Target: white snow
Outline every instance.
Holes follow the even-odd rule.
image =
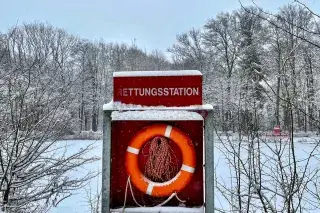
[[[213,110],[213,106],[209,104],[199,105],[181,106],[182,107],[174,106],[167,107],[165,106],[147,106],[131,104],[123,104],[125,103],[111,101],[107,104],[104,104],[103,106],[103,110],[109,111],[116,110],[143,110],[141,109],[146,110]]]
[[[115,72],[113,73],[113,77],[142,77],[151,76],[202,76],[202,74],[200,71],[196,70],[172,70],[170,71],[125,71]]]
[[[203,117],[199,114],[195,112],[183,111],[167,111],[154,110],[150,111],[132,111],[120,112],[116,111],[112,112],[111,116],[112,120],[169,120],[203,120]]]
[[[135,208],[126,208],[123,210],[122,208],[118,209],[113,209],[109,212],[114,213],[120,213],[124,212],[129,213],[143,213],[141,212],[156,213],[202,213],[204,212],[204,208],[202,207],[194,208],[176,207],[139,207]]]
[[[101,186],[102,178],[101,174],[102,168],[102,160],[98,160],[93,163],[82,166],[69,174],[70,177],[76,178],[84,176],[87,172],[96,173],[100,173],[96,178],[91,179],[89,183],[85,187],[72,192],[72,196],[66,199],[59,203],[57,207],[52,207],[49,211],[49,213],[87,213],[91,212],[89,200],[90,195],[93,199],[101,190]],[[93,149],[86,155],[89,157],[97,157],[102,159],[102,140],[65,140],[57,142],[60,144],[56,146],[67,146],[67,155],[71,155],[76,153],[80,150],[86,147],[91,144],[93,144]],[[62,149],[62,154],[64,154]]]

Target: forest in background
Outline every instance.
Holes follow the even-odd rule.
[[[210,19],[199,29],[194,29],[178,34],[176,41],[168,50],[173,58],[166,58],[165,54],[156,50],[150,53],[146,52],[135,44],[115,43],[102,40],[98,41],[91,41],[74,36],[62,29],[43,23],[28,23],[14,26],[6,32],[0,33],[0,212],[13,213],[44,213],[72,195],[74,191],[84,188],[88,182],[99,174],[91,171],[83,172],[75,177],[70,176],[70,172],[76,171],[100,159],[89,154],[94,145],[87,145],[72,153],[67,152],[73,148],[58,140],[67,135],[89,138],[91,132],[101,135],[102,119],[102,105],[110,101],[112,94],[112,73],[117,71],[150,70],[180,70],[197,69],[203,73],[204,83],[204,102],[214,105],[214,127],[217,132],[234,132],[235,134],[214,134],[215,153],[218,149],[221,155],[215,165],[214,179],[215,195],[219,201],[214,208],[219,212],[317,212],[320,207],[320,176],[319,161],[320,145],[318,136],[303,138],[295,137],[294,132],[302,131],[313,134],[319,132],[320,127],[319,123],[320,111],[319,105],[320,69],[319,61],[320,39],[319,15],[298,0],[294,0],[291,4],[285,5],[272,15],[258,7],[242,7],[232,12],[223,12]],[[278,124],[289,134],[284,137],[263,137],[261,132],[271,130]],[[92,213],[99,213],[100,193],[93,199],[89,199]],[[217,167],[222,162],[222,170]]]
[[[232,12],[223,12],[210,19],[199,29],[194,29],[177,35],[176,41],[168,50],[173,58],[167,59],[165,54],[157,50],[148,53],[135,44],[115,43],[102,40],[98,41],[91,41],[74,36],[65,31],[43,23],[30,23],[14,26],[9,31],[0,33],[0,115],[1,125],[0,134],[7,132],[19,123],[19,119],[23,118],[19,128],[23,131],[23,125],[35,124],[54,109],[56,113],[55,122],[63,123],[65,134],[78,134],[85,131],[100,132],[102,125],[102,105],[110,101],[112,94],[112,73],[119,71],[146,70],[175,70],[198,69],[204,74],[204,102],[214,105],[216,127],[221,131],[246,132],[253,126],[247,122],[255,119],[255,127],[262,131],[273,129],[279,123],[285,131],[291,129],[290,112],[293,107],[293,131],[319,131],[318,122],[320,111],[318,106],[319,88],[319,22],[311,11],[299,4],[290,4],[280,8],[276,14],[270,15],[256,7],[244,7]]]

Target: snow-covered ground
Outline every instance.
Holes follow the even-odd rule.
[[[74,192],[73,193],[75,194],[59,203],[58,207],[53,207],[50,211],[50,213],[91,213],[89,201],[89,196],[93,197],[100,192],[101,178],[101,174],[102,162],[101,160],[90,164],[88,164],[74,172],[69,175],[75,177],[82,175],[88,172],[100,172],[99,176],[91,180],[89,184],[85,187]],[[87,154],[91,157],[97,157],[102,158],[102,140],[67,140],[58,142],[64,145],[68,145],[68,150],[69,154],[74,153],[83,148],[93,143],[93,149]]]
[[[100,176],[92,180],[88,186],[84,188],[79,190],[71,197],[66,199],[60,203],[58,207],[55,207],[51,209],[50,213],[87,213],[91,212],[88,201],[88,194],[90,189],[92,197],[99,191],[99,187],[101,183],[101,174]],[[224,180],[227,182],[230,178],[231,175],[230,170],[230,166],[226,158],[226,154],[224,151],[224,146],[227,143],[220,143],[226,141],[226,138],[224,138],[220,141],[215,137],[215,147],[214,156],[217,176],[219,180]],[[89,154],[93,156],[101,157],[102,153],[102,140],[95,141],[85,140],[71,140],[69,141],[62,141],[59,143],[66,143],[71,146],[68,151],[71,153],[75,152],[90,143],[95,143],[95,148]],[[317,140],[315,139],[307,138],[295,138],[295,144],[297,153],[296,154],[298,159],[304,159],[308,153],[310,153],[315,146],[314,142]],[[86,166],[83,170],[72,173],[71,175],[76,176],[80,173],[86,171],[101,171],[101,160]],[[216,193],[215,201],[216,207],[221,208],[228,208],[228,204],[219,193]],[[275,146],[275,143],[267,143],[270,145],[263,145],[262,149],[266,156],[271,156],[274,154],[270,151],[270,147]],[[318,165],[315,161],[310,164],[311,168],[317,169]],[[245,158],[246,154],[244,151],[243,155]],[[283,142],[285,143],[285,139]]]

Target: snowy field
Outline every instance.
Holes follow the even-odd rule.
[[[101,173],[100,176],[92,180],[88,186],[75,192],[73,196],[64,200],[58,206],[51,209],[50,213],[90,213],[89,195],[91,189],[91,196],[96,195],[99,190],[99,187],[101,183]],[[226,158],[228,155],[225,148],[228,147],[227,138],[223,138],[219,141],[217,137],[215,139],[215,149],[214,156],[216,168],[216,176],[219,181],[223,181],[229,188],[231,184],[231,176],[232,170]],[[101,157],[102,151],[102,141],[100,140],[95,141],[85,140],[71,140],[69,141],[60,141],[60,143],[71,145],[68,151],[72,153],[91,143],[94,143],[95,147],[89,155],[94,156]],[[313,139],[304,137],[306,138],[296,138],[295,141],[297,159],[301,159],[300,165],[304,163],[303,159],[312,151],[315,146],[315,142],[320,138]],[[100,160],[85,167],[71,174],[72,176],[76,176],[86,171],[101,171],[101,160]],[[216,207],[222,209],[229,209],[229,205],[220,193],[216,192],[215,201]],[[273,156],[271,149],[275,148],[276,143],[270,143],[260,146],[265,155],[265,161],[271,161],[267,158]],[[311,169],[317,169],[318,165],[318,161],[311,161],[310,163]],[[241,155],[246,158],[247,154],[245,150]],[[287,140],[283,139],[283,144],[285,144]],[[319,152],[315,153],[319,155]]]

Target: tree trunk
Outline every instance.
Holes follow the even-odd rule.
[[[280,125],[280,94],[281,80],[280,75],[281,77],[281,69],[282,71],[281,64],[281,49],[280,44],[278,39],[277,41],[277,45],[278,57],[277,61],[278,65],[278,71],[277,82],[276,99],[276,107],[275,111],[276,121],[276,125]]]
[[[92,121],[92,131],[96,132],[98,128],[98,124],[97,121],[98,123],[97,111],[96,113],[96,108],[97,107],[93,106]]]
[[[276,125],[280,125],[280,81],[281,83],[280,78],[280,76],[278,76],[277,81],[276,99],[276,108],[275,112],[276,116]]]

